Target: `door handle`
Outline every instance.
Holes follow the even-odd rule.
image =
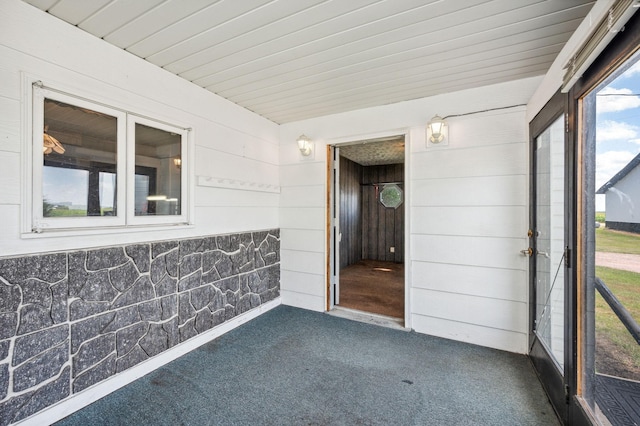
[[[537,255],[541,255],[547,258],[551,258],[550,257],[549,253],[537,250],[536,253]]]
[[[529,248],[521,250],[520,253],[524,256],[529,256],[529,257],[533,255],[533,250],[530,246]]]

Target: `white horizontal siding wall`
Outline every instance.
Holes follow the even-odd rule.
[[[409,326],[419,332],[520,353],[527,352],[528,328],[528,285],[527,260],[519,252],[527,245],[528,213],[528,129],[525,106],[448,118],[450,137],[448,146],[426,147],[425,125],[433,115],[454,115],[525,104],[542,79],[532,78],[523,80],[288,124],[281,126],[280,175],[282,188],[280,217],[282,256],[282,290],[283,303],[320,311],[326,307],[326,145],[344,141],[354,141],[386,134],[407,134],[408,157],[406,182],[410,235],[406,262],[410,278]],[[303,132],[315,142],[315,158],[303,159],[297,151],[295,140]]]
[[[411,239],[413,328],[426,333],[517,352],[526,352],[528,321],[528,302],[527,261],[518,251],[525,247],[528,222],[528,198],[527,127],[524,117],[524,106],[449,119],[450,139],[448,146],[432,148],[416,154],[412,165],[412,234]]]
[[[325,311],[326,301],[326,273],[326,232],[325,227],[326,207],[326,175],[325,146],[316,145],[313,159],[302,159],[294,139],[293,144],[285,144],[281,149],[281,161],[285,160],[280,169],[281,199],[279,221],[287,225],[281,228],[281,295],[290,305],[317,311]]]
[[[157,240],[277,228],[279,201],[279,168],[278,125],[83,32],[18,0],[2,0],[0,7],[0,256]],[[96,98],[104,103],[149,117],[194,128],[194,227],[183,229],[68,237],[49,237],[25,239],[21,237],[23,169],[28,160],[24,156],[26,118],[23,114],[24,91],[21,87],[23,72],[34,76],[53,87],[60,85]],[[223,179],[227,189],[210,185]],[[260,185],[269,187],[273,192],[256,190]],[[238,187],[252,189],[239,191]]]

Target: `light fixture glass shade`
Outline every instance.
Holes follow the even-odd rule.
[[[436,144],[441,142],[444,140],[445,136],[446,123],[442,117],[435,115],[430,121],[427,126],[430,134],[429,137],[430,142]]]
[[[311,154],[312,150],[312,144],[310,138],[309,138],[303,134],[302,135],[298,137],[297,141],[298,147],[300,151],[303,156],[308,156]]]

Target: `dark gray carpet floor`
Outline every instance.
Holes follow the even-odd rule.
[[[195,350],[62,420],[57,425],[330,425],[556,425],[557,420],[527,357],[424,335],[365,324],[285,306],[281,306]]]

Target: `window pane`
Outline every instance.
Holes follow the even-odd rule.
[[[89,171],[66,168],[45,166],[43,170],[43,217],[56,217],[87,216],[87,203],[89,175]]]
[[[43,217],[70,216],[111,216],[116,214],[116,164],[117,118],[88,109],[49,99],[44,100],[44,123],[43,150],[44,154],[43,169]]]
[[[136,123],[135,130],[135,151],[136,155],[135,188],[135,216],[156,215],[181,215],[181,148],[182,138],[180,134],[173,133]]]

